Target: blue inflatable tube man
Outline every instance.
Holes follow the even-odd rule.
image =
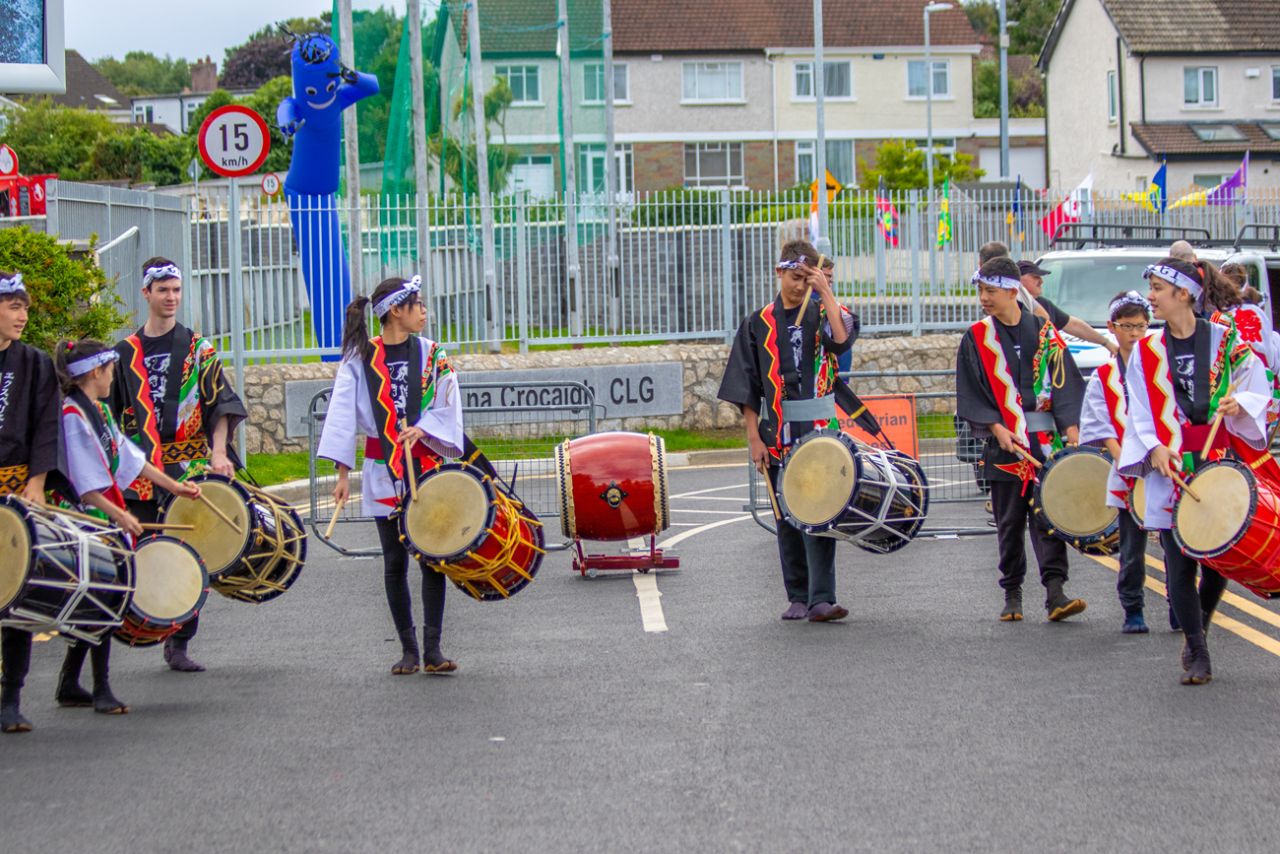
[[[314,34],[298,37],[292,50],[293,95],[283,100],[276,111],[279,129],[293,144],[290,167],[284,185],[294,235],[301,257],[303,274],[309,293],[317,347],[340,347],[345,307],[352,299],[348,259],[340,231],[335,196],[340,182],[341,112],[362,99],[378,93],[379,85],[375,75],[353,71],[339,63],[337,44],[326,35]]]

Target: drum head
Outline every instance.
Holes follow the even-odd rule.
[[[31,536],[27,525],[22,515],[12,506],[0,506],[0,609],[9,606],[21,591],[25,583],[32,545]]]
[[[1146,507],[1145,500],[1145,480],[1139,477],[1135,482],[1129,498],[1129,505],[1132,513],[1140,525],[1144,524],[1144,520]]]
[[[230,568],[245,551],[251,533],[247,507],[241,493],[230,483],[221,480],[207,479],[199,482],[202,494],[236,523],[240,530],[239,535],[201,501],[176,498],[169,503],[164,514],[164,522],[194,526],[194,530],[181,532],[179,538],[193,547],[203,560],[210,573],[216,575]]]
[[[846,506],[853,491],[856,480],[855,462],[849,448],[834,436],[820,436],[807,440],[798,446],[787,456],[781,475],[779,487],[788,512],[797,521],[806,525],[821,525],[839,516]]]
[[[1189,550],[1200,553],[1209,553],[1218,551],[1232,543],[1244,528],[1249,525],[1253,494],[1252,485],[1243,471],[1231,465],[1208,465],[1195,476],[1192,487],[1202,500],[1197,502],[1184,494],[1176,506],[1174,523],[1183,545]]]
[[[136,552],[136,589],[132,602],[138,611],[157,621],[174,620],[184,616],[198,606],[205,587],[206,578],[199,561],[181,542],[166,538],[158,538],[142,542]]]
[[[1102,533],[1116,521],[1118,509],[1107,505],[1107,479],[1112,467],[1108,457],[1088,452],[1077,452],[1058,460],[1044,473],[1037,496],[1045,518],[1052,527],[1061,533],[1073,536],[1090,536]]]
[[[475,543],[484,532],[492,502],[480,479],[466,472],[458,470],[445,470],[427,477],[419,484],[418,499],[409,503],[404,522],[406,531],[415,546],[425,554],[437,557],[456,555]]]

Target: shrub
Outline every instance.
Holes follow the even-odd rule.
[[[23,338],[25,342],[48,351],[61,339],[91,337],[107,341],[128,320],[119,309],[121,302],[115,292],[113,284],[89,257],[78,257],[53,237],[21,227],[0,230],[0,270],[21,272],[31,300],[30,317]]]

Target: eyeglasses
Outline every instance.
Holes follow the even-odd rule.
[[[1119,330],[1127,332],[1141,332],[1146,331],[1149,327],[1149,323],[1114,323],[1115,327]]]

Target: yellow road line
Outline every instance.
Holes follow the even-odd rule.
[[[1225,615],[1218,611],[1213,618],[1213,623],[1264,650],[1280,658],[1280,641],[1239,621]],[[1232,593],[1225,593],[1223,599],[1235,607],[1272,625],[1280,626],[1280,616]],[[1144,575],[1144,585],[1164,598],[1167,594],[1166,585],[1148,575]],[[1119,569],[1119,562],[1109,557],[1089,556],[1096,562],[1118,573]],[[1163,571],[1163,563],[1150,555],[1145,555],[1146,564]]]

